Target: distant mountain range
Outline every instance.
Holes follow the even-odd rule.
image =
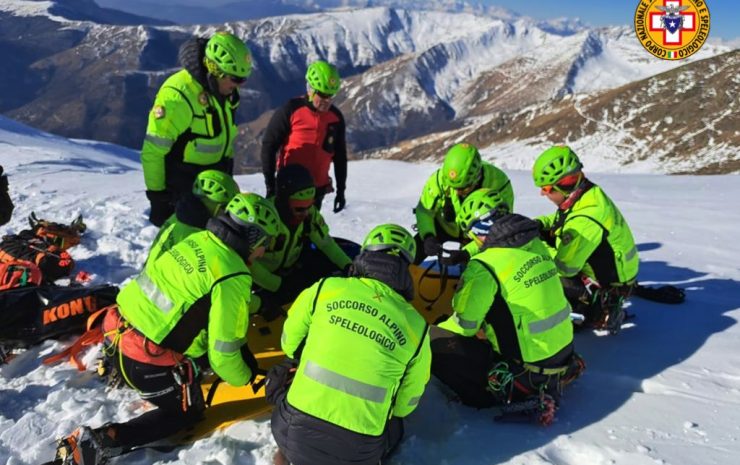
[[[500,143],[536,147],[557,141],[587,146],[589,141],[617,137],[618,154],[603,152],[619,166],[648,158],[655,161],[651,170],[674,172],[699,169],[708,172],[735,171],[739,142],[737,117],[726,111],[736,103],[722,100],[724,95],[739,96],[737,53],[725,46],[708,44],[689,60],[678,62],[660,61],[643,50],[629,27],[588,29],[576,22],[561,21],[542,23],[504,11],[450,13],[459,2],[435,2],[449,11],[421,11],[383,7],[344,10],[234,22],[219,26],[173,26],[99,7],[90,0],[4,0],[0,5],[0,56],[7,71],[0,75],[0,113],[63,136],[109,141],[137,148],[143,138],[147,114],[159,85],[176,67],[178,45],[193,35],[208,36],[218,29],[229,29],[249,43],[257,68],[243,90],[239,117],[244,121],[239,142],[240,166],[245,169],[255,165],[262,131],[272,111],[289,97],[303,92],[305,65],[320,57],[336,63],[345,79],[337,104],[345,114],[352,154],[402,158],[440,158],[446,146],[459,139],[471,139],[493,158]],[[697,161],[688,165],[660,161],[688,157]],[[671,137],[661,131],[660,121],[669,121]],[[310,2],[274,2],[263,3],[299,6]],[[696,104],[703,109],[698,120]]]
[[[513,19],[520,15],[503,8],[483,5],[479,2],[454,0],[216,0],[203,1],[199,0],[95,0],[102,6],[150,17],[157,18],[181,24],[213,24],[295,14],[303,14],[355,8],[387,7],[411,10],[422,10],[443,11],[457,13],[463,12],[490,15]]]

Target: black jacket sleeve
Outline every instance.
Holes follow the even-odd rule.
[[[261,152],[262,171],[265,179],[266,192],[266,196],[270,196],[274,194],[275,185],[276,159],[278,152],[287,139],[290,132],[290,117],[293,106],[290,102],[277,110],[272,116],[263,136]]]
[[[345,121],[341,112],[336,107],[332,106],[330,110],[336,114],[340,121],[336,137],[336,142],[333,160],[334,168],[334,174],[336,179],[338,192],[344,192],[346,188],[347,166],[346,130]]]

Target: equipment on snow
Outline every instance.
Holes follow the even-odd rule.
[[[533,396],[526,400],[502,405],[494,408],[495,412],[494,420],[498,422],[535,422],[543,426],[550,426],[554,420],[557,407],[555,400],[548,394],[543,392],[539,395]]]
[[[667,304],[679,304],[685,301],[685,293],[684,289],[669,285],[665,285],[658,287],[645,286],[638,283],[635,286],[633,290],[633,295],[650,301]]]
[[[63,277],[69,276],[74,268],[74,261],[66,250],[80,243],[80,238],[86,229],[81,214],[69,224],[65,224],[39,219],[33,211],[28,219],[30,228],[19,233],[3,236],[0,246],[0,262],[28,261],[38,266],[44,282],[52,282]]]
[[[49,338],[82,332],[89,314],[114,303],[118,290],[117,286],[107,285],[63,287],[52,285],[28,286],[0,292],[0,343],[7,348],[25,348]]]
[[[0,263],[0,291],[2,291],[29,286],[39,286],[42,281],[42,275],[41,271],[37,265],[31,262],[23,260],[19,260],[2,263]]]
[[[86,231],[87,227],[80,215],[68,225],[37,218],[34,211],[29,216],[29,224],[34,235],[40,238],[46,239],[48,243],[56,246],[62,250],[66,250],[80,243],[81,235]]]
[[[0,262],[8,263],[9,262],[26,261],[34,263],[41,270],[43,281],[47,283],[69,276],[76,265],[68,252],[40,237],[35,236],[31,231],[26,230],[16,235],[9,235],[3,236],[0,242]]]

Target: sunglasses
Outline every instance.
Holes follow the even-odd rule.
[[[314,90],[314,95],[318,96],[319,97],[323,100],[326,100],[333,99],[335,95],[333,94],[328,94]]]
[[[577,185],[581,179],[581,173],[575,173],[564,177],[555,184],[551,185],[542,186],[541,189],[544,192],[548,194],[554,190],[562,194],[566,194],[568,191],[572,190],[573,186]]]
[[[240,85],[246,82],[247,78],[245,77],[239,77],[231,75],[224,75],[227,77],[234,83]]]

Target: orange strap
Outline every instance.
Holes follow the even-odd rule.
[[[103,336],[102,325],[96,320],[110,308],[106,307],[90,315],[87,321],[87,331],[80,336],[74,343],[59,353],[53,354],[43,359],[42,364],[49,365],[68,359],[76,366],[79,371],[85,371],[86,367],[78,357],[83,348],[88,346],[100,344],[103,340]]]

